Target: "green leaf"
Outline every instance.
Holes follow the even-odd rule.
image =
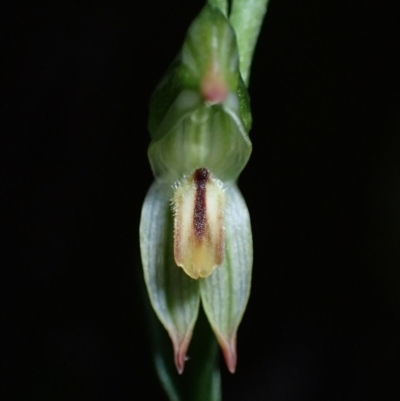
[[[267,8],[268,0],[233,0],[231,9],[230,20],[233,27],[236,32],[239,50],[240,60],[240,70],[245,83],[248,85],[251,65],[254,51],[258,37]]]
[[[145,199],[142,211],[140,227],[140,241],[142,261],[145,281],[152,306],[163,325],[168,332],[174,346],[175,362],[178,371],[182,373],[184,367],[186,352],[190,342],[194,325],[197,318],[199,306],[199,289],[198,282],[189,278],[174,262],[173,253],[173,239],[172,214],[170,205],[171,191],[170,186],[155,182],[151,187]]]
[[[250,293],[253,256],[252,237],[250,219],[246,204],[236,184],[230,183],[226,187],[225,232],[225,255],[223,264],[214,271],[212,275],[200,281],[200,290],[203,307],[210,323],[216,335],[223,352],[228,369],[233,373],[236,367],[236,338],[237,330],[245,310]]]

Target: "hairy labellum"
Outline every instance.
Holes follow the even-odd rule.
[[[222,263],[224,255],[224,230],[223,221],[225,196],[221,185],[210,173],[206,168],[198,168],[191,176],[180,183],[176,188],[173,199],[174,215],[174,256],[176,264],[181,267],[191,278],[207,277],[214,269]]]

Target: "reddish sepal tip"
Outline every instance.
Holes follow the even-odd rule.
[[[185,363],[188,359],[187,355],[186,354],[190,343],[191,337],[191,333],[190,333],[186,335],[186,336],[183,340],[179,341],[180,340],[173,340],[174,354],[174,360],[176,368],[179,374],[182,374],[184,370],[185,364]]]
[[[217,336],[218,341],[220,345],[225,361],[227,367],[230,373],[235,373],[237,364],[236,338],[236,334],[229,338],[222,338],[221,336]]]

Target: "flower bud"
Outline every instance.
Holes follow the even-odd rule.
[[[235,181],[247,163],[251,153],[252,147],[248,134],[251,124],[250,101],[246,87],[240,75],[239,66],[239,56],[235,32],[226,17],[218,8],[206,5],[190,27],[181,51],[152,95],[150,105],[149,128],[152,138],[148,153],[153,172],[157,180],[170,184],[202,166],[212,171],[222,182]]]

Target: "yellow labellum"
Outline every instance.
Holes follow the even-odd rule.
[[[215,268],[223,263],[224,249],[224,214],[225,194],[219,181],[214,178],[206,168],[199,168],[188,178],[179,183],[175,190],[173,199],[174,211],[174,256],[176,264],[182,268],[191,277],[195,279],[209,276]]]

